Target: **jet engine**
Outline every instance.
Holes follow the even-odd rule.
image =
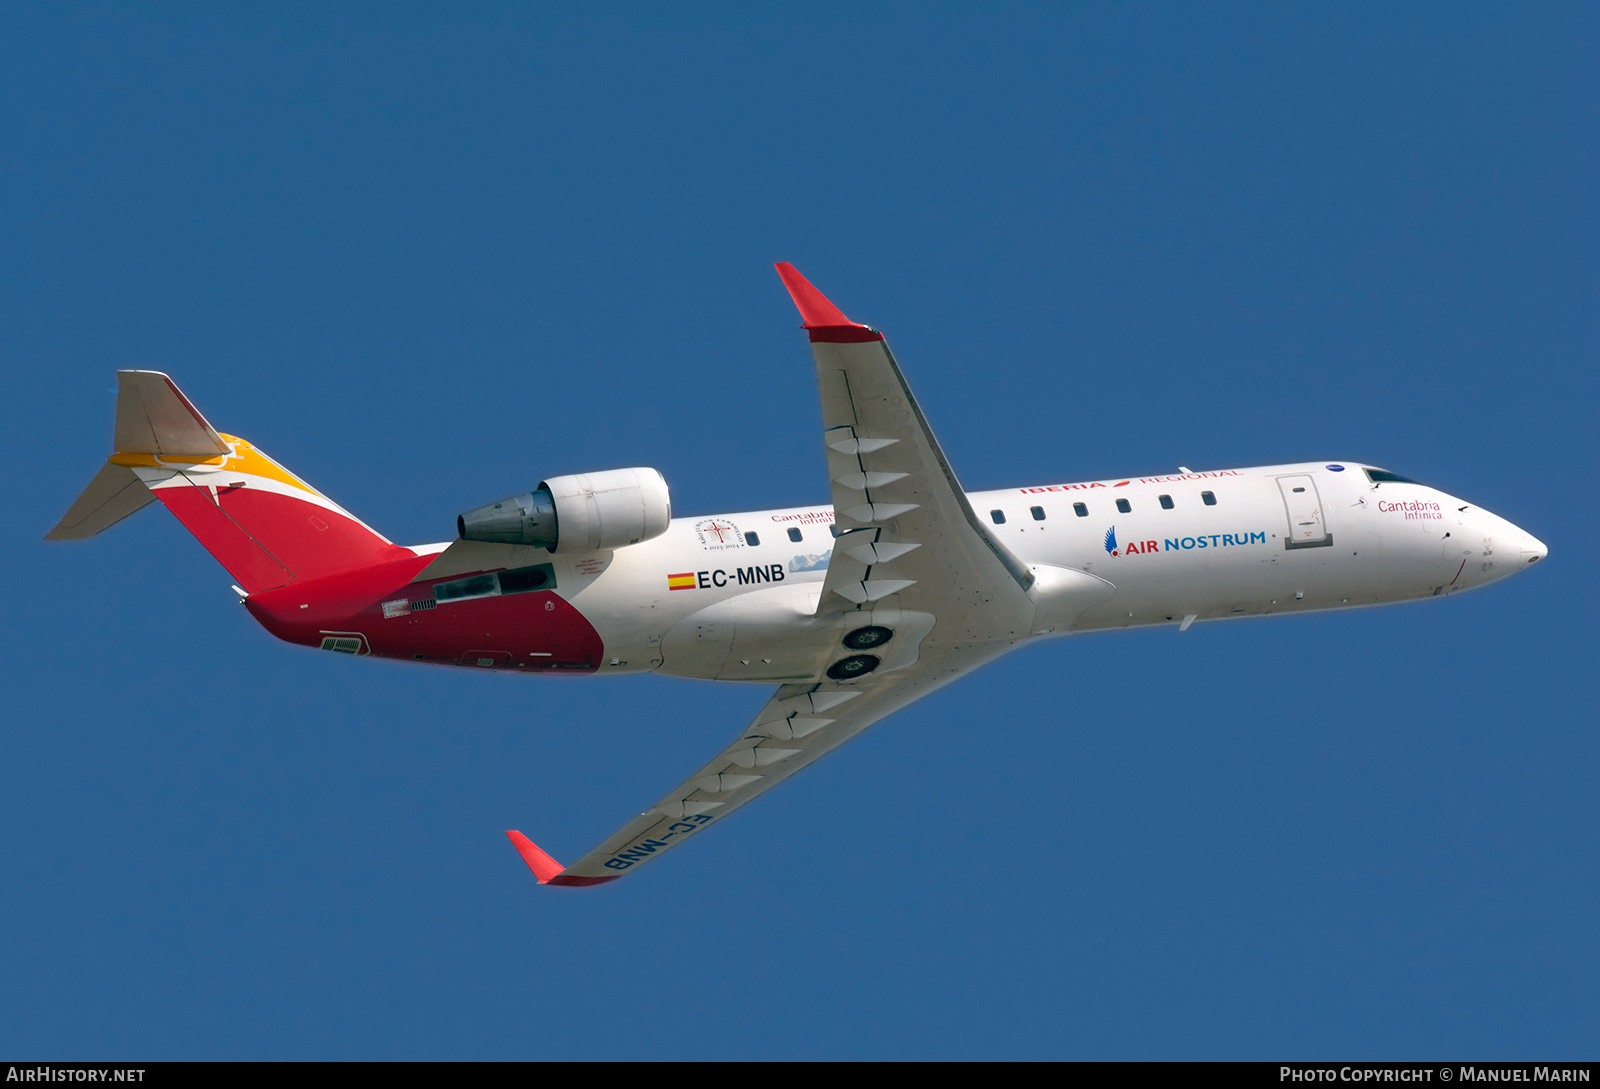
[[[659,536],[667,530],[671,517],[669,489],[661,474],[653,468],[631,468],[557,477],[541,482],[534,491],[466,512],[458,517],[458,535],[465,540],[528,545],[573,553],[621,547]]]

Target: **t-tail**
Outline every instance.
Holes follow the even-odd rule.
[[[65,540],[92,537],[158,498],[222,565],[247,594],[415,555],[412,550],[396,546],[243,439],[217,432],[164,373],[120,370],[113,455],[45,540]]]

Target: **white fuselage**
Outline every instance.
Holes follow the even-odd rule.
[[[1085,572],[1109,584],[1104,599],[1075,612],[1070,625],[1049,634],[1371,605],[1430,597],[1476,587],[1524,568],[1546,554],[1545,546],[1508,520],[1420,483],[1370,481],[1361,462],[1319,462],[966,493],[984,528],[1024,563]],[[555,558],[562,593],[592,622],[606,644],[604,672],[657,671],[686,676],[769,681],[805,674],[818,648],[835,646],[836,633],[810,626],[834,543],[831,507],[817,506],[672,520],[666,534],[613,552],[603,563]],[[937,625],[925,640],[940,641]]]

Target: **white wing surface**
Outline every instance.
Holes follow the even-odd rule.
[[[542,885],[591,885],[613,880],[665,852],[781,782],[885,716],[1003,653],[1031,630],[1036,607],[1028,592],[1036,577],[987,531],[970,506],[880,332],[849,320],[787,263],[776,266],[810,333],[821,392],[825,446],[838,533],[816,614],[840,619],[844,638],[835,660],[815,682],[783,685],[733,744],[577,863],[565,868],[517,831],[506,833]]]
[[[666,852],[783,781],[886,716],[1004,652],[1004,645],[985,644],[947,648],[927,655],[914,667],[857,682],[781,686],[753,721],[727,748],[660,800],[580,860],[563,868],[518,832],[507,833],[542,884],[584,886],[611,881]]]
[[[1026,594],[1034,575],[989,533],[969,504],[881,333],[850,321],[789,264],[776,266],[800,312],[811,338],[821,394],[825,449],[838,531],[818,613],[873,610],[881,604],[936,616],[939,642],[1000,639],[1025,636],[1035,609]]]

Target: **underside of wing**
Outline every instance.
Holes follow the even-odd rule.
[[[924,656],[914,667],[849,684],[783,685],[732,744],[661,799],[580,860],[563,868],[518,832],[506,833],[541,884],[583,886],[612,881],[658,856],[751,801],[891,713],[1002,653],[1003,646],[985,644],[966,647],[948,647]]]
[[[830,619],[842,639],[818,680],[783,685],[735,741],[648,810],[571,866],[563,867],[519,833],[507,833],[541,884],[590,885],[615,879],[665,852],[757,797],[897,709],[999,655],[1035,630],[1037,596],[1029,590],[1061,577],[1027,568],[984,527],[970,506],[880,332],[849,320],[788,264],[776,266],[810,333],[821,394],[825,449],[834,506],[836,539],[813,619]],[[435,564],[450,562],[449,550]]]

